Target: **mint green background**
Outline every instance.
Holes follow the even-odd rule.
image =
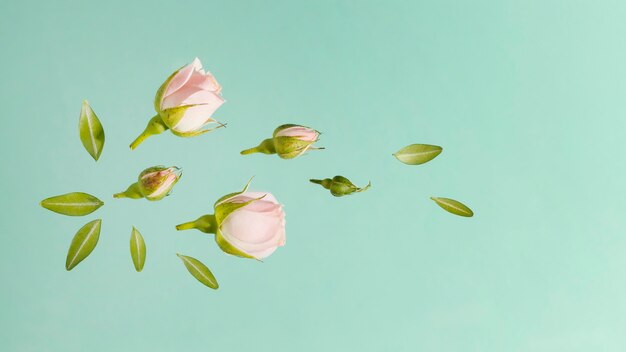
[[[626,4],[622,1],[210,1],[156,3],[148,1],[51,2],[11,0],[0,2],[0,104],[2,108],[1,149],[2,163],[0,241],[0,351],[623,351],[626,344],[625,130]],[[199,232],[176,232],[172,226],[211,211],[213,200],[240,187],[254,174],[253,189],[271,191],[286,207],[288,244],[262,263],[226,256],[219,251],[212,238]],[[229,127],[198,138],[182,139],[169,134],[151,138],[132,153],[127,146],[151,117],[154,92],[172,71],[197,57],[219,78],[227,102],[215,115]],[[275,126],[287,122],[309,125],[324,132],[320,144],[328,149],[288,161],[265,155],[241,156],[237,153],[269,136]],[[143,168],[156,164],[179,165],[185,173],[171,196],[160,202],[113,200],[111,195],[126,188]],[[41,198],[73,191],[86,191],[106,201],[105,207],[84,218],[63,217],[38,207]],[[88,99],[105,127],[107,141],[100,161],[95,164],[78,140],[77,123],[82,99]],[[64,271],[65,255],[72,236],[86,221],[103,218],[101,239],[93,254],[71,272]],[[390,154],[411,142],[443,145],[444,153],[428,164],[412,168],[396,161]],[[372,180],[371,191],[337,199],[306,180],[342,174],[361,186]],[[175,252],[197,257],[211,268],[222,286],[216,292],[201,286],[185,270]],[[144,272],[134,272],[127,246],[133,224],[143,233],[149,250]],[[473,208],[477,216],[469,219],[449,215],[429,200],[430,195],[457,198]]]

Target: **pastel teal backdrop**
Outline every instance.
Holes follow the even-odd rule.
[[[429,1],[25,1],[0,1],[0,104],[2,108],[0,146],[2,166],[0,240],[0,351],[523,351],[623,351],[626,344],[626,217],[623,213],[626,173],[624,137],[626,117],[626,3],[622,1],[515,0]],[[173,225],[210,212],[216,198],[239,189],[253,176],[252,190],[271,191],[284,204],[287,215],[287,244],[262,263],[228,256],[218,249],[210,236],[196,231],[176,232]],[[198,56],[220,82],[226,102],[215,115],[227,128],[187,140],[168,134],[153,137],[131,152],[128,146],[154,114],[152,102],[156,89],[169,74]],[[238,151],[256,145],[282,123],[306,124],[323,132],[319,145],[327,148],[291,161],[261,154],[240,156]],[[160,164],[181,166],[185,173],[170,196],[159,202],[111,198],[130,184],[144,167]],[[82,218],[60,216],[39,207],[40,199],[72,191],[89,192],[106,202],[97,212]],[[87,98],[105,127],[106,141],[100,161],[94,162],[79,142],[77,125],[82,100]],[[69,273],[63,267],[71,238],[82,225],[96,218],[103,219],[100,241],[93,254]],[[399,163],[391,154],[411,142],[442,145],[443,153],[430,163],[413,167]],[[370,191],[338,199],[307,180],[340,174],[361,186],[372,180]],[[197,257],[211,268],[221,286],[216,292],[201,285],[188,274],[175,253]],[[143,233],[148,251],[144,272],[135,273],[128,249],[132,225]],[[471,206],[477,215],[468,219],[445,213],[429,196],[453,197]]]

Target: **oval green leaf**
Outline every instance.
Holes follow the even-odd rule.
[[[393,155],[401,162],[410,165],[417,165],[425,163],[433,159],[439,155],[442,151],[442,147],[437,146],[433,145],[421,144],[412,144],[401,149]]]
[[[449,212],[453,214],[465,217],[472,217],[474,214],[470,208],[463,204],[453,199],[445,198],[431,197],[431,199],[437,203],[440,207]]]
[[[131,233],[130,242],[130,250],[133,263],[137,272],[141,272],[143,268],[145,262],[146,256],[146,246],[143,238],[139,231],[134,227],[133,228]]]
[[[82,106],[79,121],[79,131],[81,142],[89,154],[97,161],[99,158],[103,149],[105,138],[104,130],[98,118],[86,100],[84,100]]]
[[[219,286],[217,281],[214,276],[209,269],[203,263],[192,257],[187,256],[179,254],[177,255],[183,262],[189,272],[193,276],[200,282],[210,288],[214,289],[218,289]]]
[[[77,232],[72,241],[66,259],[66,270],[71,270],[89,255],[97,245],[100,233],[101,225],[101,219],[97,219],[86,224]]]
[[[74,192],[47,198],[40,202],[41,206],[47,209],[60,214],[71,216],[82,216],[90,214],[102,206],[104,203],[96,197],[86,193],[80,192]]]

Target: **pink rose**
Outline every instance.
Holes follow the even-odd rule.
[[[209,214],[201,216],[196,220],[176,225],[177,230],[197,229],[203,232],[215,234],[215,239],[219,247],[226,253],[247,258],[262,259],[269,256],[280,246],[285,245],[286,238],[285,227],[285,214],[282,206],[272,194],[263,192],[247,192],[247,184],[243,191],[230,194],[217,201],[214,206],[215,214]]]
[[[209,123],[217,123],[211,116],[225,101],[220,95],[221,87],[211,73],[205,72],[199,59],[195,58],[193,62],[176,72],[160,89],[155,99],[155,106],[162,117],[167,126],[175,132],[183,133],[192,133],[200,130]],[[178,108],[190,105],[180,114],[168,114],[168,109]]]
[[[151,119],[143,132],[129,145],[133,150],[146,139],[153,135],[159,134],[169,129],[176,135],[183,137],[192,137],[210,131],[224,125],[212,118],[213,113],[225,102],[221,95],[221,87],[211,73],[205,72],[199,59],[197,57],[191,64],[187,65],[173,73],[160,87],[155,97],[154,105],[157,115]],[[202,129],[212,123],[216,125],[212,128]]]
[[[284,245],[286,240],[285,227],[285,214],[281,205],[272,194],[259,192],[246,192],[226,199],[216,205],[217,208],[222,204],[233,204],[250,203],[230,213],[219,225],[222,237],[235,248],[244,253],[257,259],[261,259],[269,256],[280,246]]]

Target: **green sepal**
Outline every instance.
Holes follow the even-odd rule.
[[[256,258],[241,251],[236,248],[231,244],[222,236],[221,231],[218,230],[216,234],[215,235],[215,240],[220,249],[225,252],[225,253],[244,258],[255,259],[257,259]]]
[[[305,141],[294,137],[284,136],[279,137],[273,137],[275,150],[279,157],[283,159],[292,159],[300,155],[306,151],[310,145],[311,145],[316,141]]]
[[[161,110],[161,101],[166,89],[168,86],[170,82],[180,70],[184,68],[186,66],[183,66],[169,76],[165,82],[161,85],[157,91],[156,96],[155,94],[154,107],[156,112],[160,112]]]
[[[189,105],[184,105],[166,109],[160,111],[159,114],[163,122],[174,132],[173,127],[177,125],[180,120],[184,117],[186,110],[192,107],[198,106],[204,104],[191,104]]]
[[[243,193],[246,192],[250,185],[253,178],[252,179],[251,177],[242,190],[243,191],[231,193],[224,196],[218,199],[214,204],[214,208],[221,202],[227,199]]]
[[[174,135],[181,137],[193,137],[204,134],[205,133],[210,132],[217,129],[225,126],[225,124],[220,124],[219,126],[207,129],[197,131],[187,132],[180,132],[173,130],[171,130]]]
[[[281,131],[288,128],[295,127],[302,127],[309,128],[304,126],[293,124],[284,124],[279,126],[274,130],[273,135],[274,136],[275,136]]]
[[[226,218],[235,211],[248,205],[265,197],[266,195],[260,197],[243,203],[232,203],[226,202],[222,203],[215,207],[215,215],[218,226],[221,228],[221,225]]]

